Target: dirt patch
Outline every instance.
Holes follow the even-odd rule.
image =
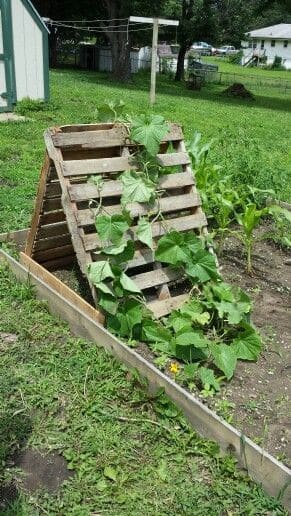
[[[279,249],[271,243],[261,242],[255,246],[255,250],[253,267],[254,271],[252,276],[246,275],[243,251],[238,243],[232,239],[227,239],[223,256],[220,260],[223,277],[231,283],[237,284],[248,292],[254,302],[252,320],[263,336],[265,347],[257,363],[239,361],[233,380],[224,388],[219,397],[234,405],[232,412],[233,416],[232,423],[273,455],[291,466],[291,414],[290,410],[291,388],[291,276],[290,255]],[[210,406],[215,407],[215,401],[209,401]]]
[[[73,472],[68,470],[66,460],[60,455],[56,453],[43,454],[43,453],[37,450],[28,449],[21,452],[14,460],[14,465],[18,468],[20,468],[23,474],[18,480],[25,489],[32,493],[40,489],[44,489],[49,492],[55,492],[59,490],[64,481],[70,478],[73,474]]]
[[[237,97],[241,98],[254,100],[254,95],[244,87],[244,85],[240,83],[234,83],[225,90],[224,90],[222,94],[226,96]]]

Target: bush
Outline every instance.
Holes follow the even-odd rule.
[[[237,53],[229,56],[229,62],[233,64],[241,64],[242,59],[243,55],[243,50],[241,50]]]
[[[285,70],[285,68],[282,64],[282,57],[276,55],[273,62],[271,66],[271,69],[276,70]]]

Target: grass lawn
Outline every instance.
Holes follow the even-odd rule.
[[[210,57],[203,57],[203,61],[215,64],[219,66],[219,71],[224,72],[230,73],[234,73],[247,76],[250,75],[257,77],[259,79],[272,79],[291,81],[291,70],[278,70],[264,69],[260,67],[245,67],[238,65],[229,62],[228,58],[223,58],[215,56]]]
[[[287,201],[291,201],[291,157],[290,136],[291,118],[291,97],[271,88],[255,90],[256,100],[250,101],[225,98],[221,94],[223,87],[218,85],[210,85],[198,92],[187,91],[183,84],[176,83],[164,76],[159,76],[158,81],[158,95],[154,111],[161,113],[169,120],[183,123],[186,138],[190,138],[195,130],[201,132],[206,140],[215,139],[212,150],[212,160],[221,166],[226,175],[233,171],[238,182],[252,184],[260,188],[274,188],[278,197]],[[112,82],[106,74],[65,70],[51,71],[51,102],[45,109],[37,111],[28,109],[23,104],[20,111],[31,119],[26,122],[0,124],[0,230],[17,229],[28,225],[33,207],[39,172],[44,153],[43,132],[48,126],[60,124],[96,121],[96,106],[105,99],[122,100],[126,103],[126,113],[136,113],[148,110],[149,75],[143,74],[136,75],[131,84],[123,85]]]
[[[95,345],[72,337],[66,325],[50,315],[45,304],[35,300],[30,286],[19,284],[2,266],[0,294],[0,411],[0,513],[4,516],[72,515],[79,516],[102,515],[123,516],[157,515],[184,515],[219,516],[225,514],[240,515],[287,515],[275,499],[269,498],[242,473],[236,470],[234,458],[220,456],[216,444],[197,437],[174,406],[162,394],[154,399],[147,396],[137,377]],[[42,491],[26,493],[21,487],[21,476],[4,465],[12,453],[23,447],[40,450],[44,453],[57,452],[67,459],[68,466],[74,473],[58,492],[48,494]],[[1,481],[7,484],[16,478],[18,493],[11,507],[1,510]],[[39,481],[36,471],[33,476]]]

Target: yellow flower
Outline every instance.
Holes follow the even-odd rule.
[[[178,373],[180,368],[179,367],[177,363],[173,362],[170,365],[170,372],[174,374],[177,374]]]

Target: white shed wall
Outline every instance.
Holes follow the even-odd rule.
[[[45,95],[43,78],[44,74],[43,65],[43,47],[42,32],[28,12],[20,0],[13,0],[12,5],[12,15],[13,37],[15,66],[16,84],[17,100],[21,100],[25,97],[29,97],[32,99],[43,99]]]
[[[0,94],[7,91],[6,80],[5,69],[5,65],[3,60],[0,60]],[[3,43],[3,34],[2,25],[1,10],[0,13],[0,54],[4,54]],[[0,107],[4,107],[3,108],[7,106],[7,100],[3,98],[0,95]]]

